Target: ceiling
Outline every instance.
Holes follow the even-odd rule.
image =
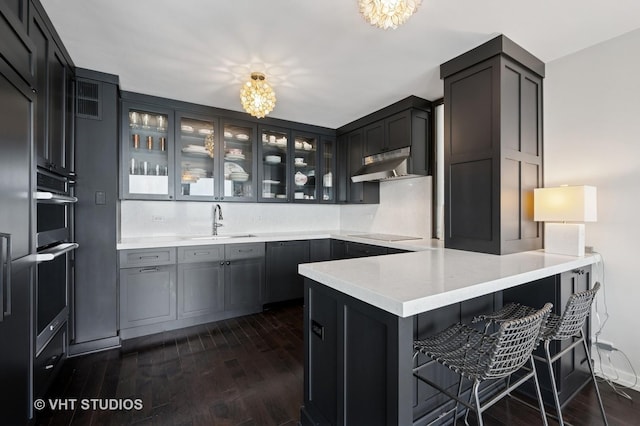
[[[359,14],[357,0],[56,0],[41,0],[76,66],[119,75],[120,89],[240,111],[239,89],[253,71],[263,71],[276,91],[277,103],[271,117],[336,128],[410,95],[433,100],[443,96],[443,84],[439,77],[440,64],[502,33],[542,60],[548,62],[640,27],[640,2],[636,0],[528,0],[423,0],[416,14],[404,25],[395,30],[381,30],[366,23]]]

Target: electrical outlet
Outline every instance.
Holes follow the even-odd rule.
[[[151,219],[154,222],[164,222],[165,220],[165,218],[163,216],[153,215]]]
[[[596,342],[595,343],[596,347],[601,350],[608,351],[610,352],[616,350],[613,343],[601,340],[600,340]]]

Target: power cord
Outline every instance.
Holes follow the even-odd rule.
[[[602,283],[602,300],[604,311],[602,314],[603,320],[600,312],[598,299],[596,296],[595,307],[595,316],[598,323],[598,329],[594,332],[595,340],[595,346],[599,362],[599,367],[602,378],[600,381],[608,384],[615,393],[629,400],[634,400],[624,389],[633,389],[638,383],[638,375],[633,365],[628,357],[624,352],[610,344],[599,341],[600,335],[609,318],[606,294],[605,275],[604,260],[602,254],[597,252],[591,252],[600,259],[594,264],[594,275],[602,277],[599,281]],[[618,352],[623,355],[632,371],[634,376],[634,383],[630,386],[621,385],[615,382],[620,379],[617,369],[614,365],[610,354],[614,352]],[[602,352],[606,347],[606,358],[611,369],[615,372],[615,376],[611,377],[604,372],[603,365]]]

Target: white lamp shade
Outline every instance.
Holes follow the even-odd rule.
[[[560,186],[562,187],[540,188],[534,189],[534,221],[567,222],[593,222],[597,220],[597,194],[596,187],[590,186]]]

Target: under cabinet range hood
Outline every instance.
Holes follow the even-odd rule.
[[[352,182],[377,181],[398,178],[404,178],[417,177],[422,175],[410,173],[409,163],[411,152],[411,147],[406,147],[399,149],[369,156],[363,159],[363,165],[351,178]]]

